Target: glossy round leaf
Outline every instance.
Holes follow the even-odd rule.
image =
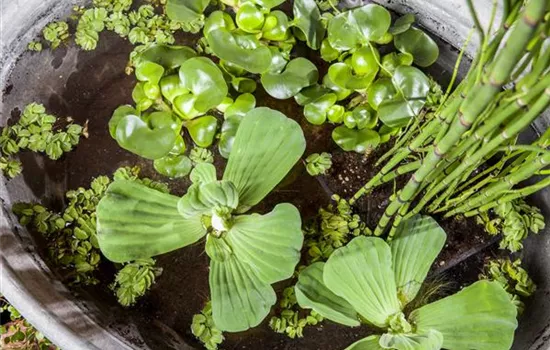
[[[358,153],[364,153],[368,150],[377,147],[380,142],[380,137],[377,132],[369,129],[360,129],[362,130],[351,129],[343,125],[334,129],[332,135],[333,140],[345,151],[354,151]]]
[[[138,114],[134,107],[133,107],[129,105],[123,105],[121,106],[120,106],[114,111],[112,116],[108,123],[109,131],[110,134],[112,138],[116,138],[116,129],[118,125],[118,124],[125,116],[130,115],[136,115]]]
[[[334,93],[336,94],[338,102],[339,101],[343,100],[350,96],[353,91],[348,89],[343,88],[333,82],[328,74],[325,74],[322,81],[324,86],[329,89]]]
[[[352,90],[362,90],[368,88],[375,78],[376,76],[376,72],[364,75],[355,75],[351,66],[342,62],[338,63],[332,64],[329,68],[328,73],[330,80],[340,87],[345,89]]]
[[[203,34],[206,38],[212,31],[223,28],[227,30],[227,31],[231,31],[236,28],[235,24],[233,21],[233,19],[229,13],[221,11],[213,11],[210,15],[206,20],[203,29]]]
[[[353,52],[350,63],[352,67],[355,74],[360,75],[364,75],[375,74],[379,71],[379,66],[377,62],[379,61],[380,57],[378,50],[368,47],[363,47]]]
[[[242,117],[251,110],[255,108],[256,104],[255,96],[249,93],[245,93],[240,95],[236,98],[234,102],[227,107],[224,112],[224,118],[235,115]]]
[[[187,176],[190,172],[193,166],[192,162],[187,156],[183,155],[168,155],[154,161],[154,167],[157,172],[170,178],[179,178]]]
[[[353,128],[362,129],[367,128],[371,129],[376,125],[378,120],[374,111],[364,104],[363,106],[359,106],[354,109],[351,114],[346,115],[344,119],[344,124],[349,128]]]
[[[166,7],[166,13],[169,18],[174,21],[188,23],[200,18],[206,8],[209,4],[211,0],[167,0]]]
[[[299,106],[304,106],[314,101],[320,97],[332,91],[318,84],[316,84],[303,89],[299,93],[293,97]]]
[[[433,39],[421,30],[416,28],[411,28],[404,32],[395,36],[394,41],[394,45],[399,51],[408,53],[412,55],[414,60],[414,63],[421,67],[427,67],[435,63],[439,55],[439,48]]]
[[[190,58],[197,56],[197,52],[189,47],[185,46],[164,45],[158,44],[153,44],[139,55],[139,60],[153,62],[162,66],[166,69],[174,69],[178,67]]]
[[[192,106],[198,111],[204,113],[220,104],[228,92],[227,85],[220,70],[210,59],[203,57],[196,57],[188,60],[183,63],[180,68],[179,74],[182,86],[190,91],[196,99]]]
[[[155,129],[151,129],[146,122],[137,116],[133,115],[127,115],[120,120],[116,129],[116,140],[121,147],[131,152],[148,159],[156,159],[161,158],[169,153],[173,147],[176,139],[176,134],[170,127]]]
[[[286,1],[287,0],[250,0],[253,2],[257,4],[266,9],[270,9],[275,7],[278,6]]]
[[[340,52],[331,46],[330,42],[326,37],[322,42],[321,44],[320,53],[321,56],[324,61],[329,62],[336,60],[340,56]]]
[[[252,73],[262,73],[268,70],[271,64],[272,55],[270,49],[266,46],[259,42],[257,38],[248,34],[233,33],[224,28],[219,28],[208,33],[207,38],[209,46],[214,54],[221,59],[225,60],[239,66]]]
[[[336,102],[336,95],[332,93],[329,93],[320,97],[314,101],[308,104],[304,108],[304,115],[309,122],[314,125],[320,125],[324,123],[327,118],[327,114],[329,110]]]
[[[367,91],[367,96],[369,105],[375,110],[378,110],[378,107],[383,101],[393,99],[397,92],[391,80],[387,78],[380,78],[371,85]]]
[[[249,33],[258,33],[262,28],[265,22],[265,16],[263,12],[255,5],[251,2],[244,2],[238,9],[236,15],[236,22],[238,27],[242,30]]]
[[[415,21],[415,16],[411,13],[407,13],[396,20],[394,24],[390,27],[389,32],[394,35],[396,35],[404,32],[408,30]]]
[[[295,27],[299,29],[305,38],[307,45],[314,50],[318,50],[325,35],[325,28],[321,20],[321,16],[319,8],[314,0],[295,0],[293,6],[294,19],[293,24]]]
[[[164,73],[164,67],[156,63],[147,61],[143,61],[138,64],[135,71],[136,77],[139,81],[146,82],[150,82],[154,84],[158,84]]]
[[[287,99],[294,96],[304,88],[313,84],[318,80],[318,72],[316,66],[311,62],[304,58],[300,57],[294,59],[288,63],[283,72],[279,74],[269,73],[264,73],[261,78],[262,85],[268,94],[278,99]]]
[[[392,80],[393,84],[400,93],[403,93],[404,98],[411,100],[422,100],[427,98],[430,88],[430,83],[429,79],[422,71],[417,68],[408,66],[399,66],[395,71]]]
[[[287,16],[284,12],[280,11],[272,11],[266,19],[265,27],[262,30],[262,38],[267,40],[276,41],[283,41],[288,39],[289,35],[289,28],[290,24]]]
[[[163,97],[172,103],[177,96],[188,94],[189,90],[182,86],[181,83],[180,78],[178,74],[173,74],[175,75],[171,75],[163,77],[160,82],[160,89]]]
[[[204,116],[192,120],[187,122],[186,127],[188,129],[189,133],[196,145],[205,148],[210,146],[213,142],[214,138],[216,134],[217,126],[217,119],[212,116]]]

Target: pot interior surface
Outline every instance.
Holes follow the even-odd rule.
[[[87,52],[78,49],[73,42],[54,51],[47,50],[37,53],[26,52],[19,56],[3,57],[4,62],[15,62],[8,73],[4,72],[1,126],[18,117],[25,105],[34,101],[45,105],[49,113],[75,119],[80,125],[88,121],[89,138],[82,140],[76,149],[57,161],[29,152],[20,154],[24,170],[21,177],[8,181],[2,177],[3,214],[10,232],[2,232],[3,250],[10,244],[24,247],[26,253],[36,261],[48,261],[42,235],[26,231],[18,225],[10,210],[12,204],[20,201],[39,200],[46,206],[61,209],[65,202],[64,195],[67,190],[88,186],[93,177],[111,174],[121,166],[140,166],[142,175],[169,183],[174,194],[183,195],[190,183],[188,179],[168,181],[153,170],[152,163],[121,149],[111,137],[106,126],[114,109],[120,105],[132,103],[131,93],[135,82],[135,77],[124,72],[132,46],[125,40],[109,32],[103,32],[96,50]],[[63,297],[76,304],[81,313],[86,314],[110,336],[133,348],[169,349],[201,348],[189,329],[193,315],[199,312],[208,297],[208,259],[202,243],[157,257],[157,262],[164,272],[149,293],[133,308],[125,309],[118,305],[108,285],[113,279],[115,268],[109,263],[102,264],[98,277],[101,282],[98,286],[72,289],[70,294],[62,287]],[[328,124],[317,128],[304,120],[301,108],[293,100],[279,101],[268,96],[260,87],[256,93],[257,105],[276,109],[299,122],[308,141],[306,154],[327,151],[334,152],[334,166],[329,175],[312,180],[300,162],[281,184],[256,208],[256,212],[268,212],[276,203],[291,202],[299,208],[304,222],[314,216],[319,208],[328,204],[332,194],[350,195],[374,174],[374,160],[384,152],[384,147],[367,157],[339,150],[330,137],[332,129]],[[503,254],[496,243],[471,221],[460,223],[448,220],[440,222],[450,235],[448,245],[432,269],[431,276],[451,282],[448,294],[475,281],[486,258]],[[373,331],[367,327],[348,328],[329,322],[306,329],[304,338],[292,339],[272,331],[269,327],[270,314],[259,327],[242,333],[226,334],[222,349],[342,349]],[[528,301],[517,334],[515,349],[528,349],[542,339],[550,324],[549,287],[549,236],[544,232],[527,240],[523,259],[539,288],[535,296]],[[441,53],[439,61],[427,71],[445,88],[459,52],[444,40],[438,39]],[[370,227],[374,226],[393,187],[386,186],[358,204],[358,211]],[[299,47],[300,55],[310,59],[319,67],[321,77],[328,67],[315,53]],[[533,199],[548,216],[550,202],[547,191],[543,191]],[[44,267],[32,273],[48,275],[59,281],[66,281],[66,276],[52,265],[51,273]],[[442,36],[455,44],[457,39],[448,37],[452,32],[430,26],[434,37]],[[215,152],[218,175],[222,173],[226,162]],[[80,337],[91,336],[83,329],[74,329],[67,319],[67,326]],[[179,43],[193,46],[196,37],[184,35]],[[534,127],[523,134],[525,140],[534,139],[538,130]],[[279,296],[290,281],[275,284],[275,289]],[[33,276],[19,272],[19,285]],[[465,59],[458,75],[463,75],[469,64]],[[34,298],[33,291],[27,291],[27,298]],[[45,334],[55,339],[55,330]],[[47,327],[38,314],[35,319]],[[49,305],[50,312],[57,312],[55,306]],[[411,10],[401,6],[398,11]],[[89,348],[98,347],[92,342]]]

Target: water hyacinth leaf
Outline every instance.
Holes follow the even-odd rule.
[[[353,327],[360,325],[357,313],[347,301],[333,293],[324,283],[323,278],[324,267],[325,263],[321,262],[316,262],[301,271],[298,277],[298,282],[295,287],[295,291],[296,299],[301,308],[310,308],[324,317],[341,324]]]
[[[166,76],[161,79],[159,84],[162,96],[172,103],[174,103],[175,98],[179,96],[188,94],[190,91],[181,85],[181,81],[178,74],[174,74],[172,75]]]
[[[221,128],[220,137],[218,145],[218,149],[222,157],[228,159],[234,144],[236,134],[240,124],[242,117],[238,115],[232,115],[227,117],[223,123]]]
[[[377,327],[386,327],[389,316],[393,315],[401,311],[395,281],[393,277],[391,250],[384,240],[377,238],[360,236],[352,240],[347,246],[339,248],[329,257],[324,269],[324,282],[331,291],[348,301],[359,314]]]
[[[343,125],[333,129],[332,136],[333,140],[345,151],[354,151],[358,153],[364,153],[368,150],[376,148],[380,142],[380,136],[376,131],[365,128],[360,130],[351,129]]]
[[[270,284],[262,281],[258,276],[255,271],[232,255],[223,262],[211,260],[210,265],[209,282],[212,301],[212,309],[213,319],[217,327],[222,331],[235,332],[243,331],[256,326],[265,318],[276,301],[276,294]]]
[[[190,176],[190,180],[195,184],[209,183],[216,181],[216,170],[214,165],[210,163],[198,163],[195,167],[191,172]]]
[[[236,98],[234,102],[227,107],[224,112],[224,118],[228,118],[228,117],[236,115],[242,117],[251,110],[255,108],[256,104],[256,100],[253,94],[245,93],[240,95]]]
[[[156,63],[162,66],[166,69],[174,69],[180,66],[189,59],[197,56],[197,53],[192,48],[185,46],[176,46],[157,44],[153,44],[141,53],[139,55],[138,61],[147,61]]]
[[[378,110],[378,106],[384,101],[393,99],[397,92],[391,80],[387,78],[380,78],[375,81],[369,88],[367,91],[367,97],[369,105],[375,110]]]
[[[323,78],[323,85],[331,91],[336,94],[337,98],[337,102],[345,99],[349,96],[350,96],[353,91],[348,89],[343,88],[333,82],[328,74],[324,74],[326,75]]]
[[[382,335],[380,339],[379,343],[384,349],[407,350],[440,350],[442,347],[443,339],[443,335],[439,332],[435,330],[431,330],[424,334],[410,334],[388,333]]]
[[[283,54],[279,48],[272,46],[269,47],[272,56],[271,57],[271,62],[269,68],[268,67],[268,72],[273,73],[279,73],[283,71],[283,70],[286,66],[288,62],[288,60]]]
[[[135,108],[130,105],[123,105],[121,106],[120,106],[114,111],[112,116],[108,124],[109,132],[112,138],[116,139],[116,129],[120,121],[125,117],[129,115],[138,115],[138,113],[135,109]]]
[[[243,77],[232,77],[231,81],[231,85],[235,90],[236,91],[240,93],[251,93],[255,91],[257,87],[257,84],[255,80],[249,78]]]
[[[446,240],[446,233],[432,217],[416,215],[400,224],[394,237],[390,244],[393,260],[392,264],[398,291],[398,295],[403,307],[415,298],[431,267],[444,245]]]
[[[272,57],[271,50],[260,42],[255,36],[247,34],[232,33],[225,28],[220,28],[211,31],[206,35],[209,46],[215,55],[219,58],[239,66],[252,73],[262,73],[268,70],[271,64]]]
[[[303,241],[300,213],[292,204],[284,203],[276,206],[270,213],[263,215],[256,214],[235,216],[233,225],[226,236],[226,240],[231,247],[236,258],[251,267],[263,282],[271,284],[291,277],[300,258],[300,251]]]
[[[217,128],[217,119],[212,116],[204,116],[188,121],[186,127],[188,130],[191,137],[197,146],[205,148],[210,146],[213,143]]]
[[[364,47],[357,50],[352,54],[350,62],[353,69],[354,73],[361,76],[366,75],[375,74],[379,71],[379,67],[378,62],[380,58],[379,51],[374,48]]]
[[[294,19],[293,24],[305,37],[307,45],[311,48],[315,50],[319,49],[326,32],[325,28],[321,20],[321,14],[319,8],[314,0],[295,0],[293,6]]]
[[[328,40],[332,47],[340,51],[346,51],[366,44],[370,41],[375,41],[381,39],[387,32],[391,24],[391,16],[389,12],[381,6],[373,4],[369,4],[352,10],[341,13],[330,20],[328,27]]]
[[[154,167],[157,172],[170,178],[179,178],[187,176],[190,172],[193,166],[192,162],[187,156],[183,155],[167,155],[154,161]]]
[[[376,115],[371,108],[365,105],[361,105],[353,109],[352,113],[348,113],[344,118],[344,125],[351,129],[353,128],[362,129],[367,128],[371,129],[377,124],[377,120]]]
[[[378,106],[378,117],[383,123],[391,127],[401,127],[406,125],[411,118],[418,115],[425,103],[430,87],[429,80],[425,74],[415,67],[405,66],[399,66],[395,71],[392,78],[392,82],[398,93],[394,98],[383,100]]]
[[[385,349],[381,347],[379,343],[380,339],[380,336],[376,335],[372,335],[370,336],[362,339],[354,343],[346,348],[345,350],[383,350]]]
[[[230,212],[238,207],[239,201],[239,195],[234,185],[228,181],[213,181],[192,186],[184,196],[178,202],[177,207],[180,214],[185,218],[191,218],[196,216],[211,215],[214,208],[226,208]]]
[[[330,65],[328,74],[331,81],[338,86],[344,89],[353,90],[362,90],[368,88],[376,77],[377,70],[365,75],[357,75],[353,72],[353,68],[348,64],[341,62]]]
[[[414,63],[421,67],[427,67],[436,62],[439,55],[439,50],[438,46],[433,39],[420,29],[411,27],[406,31],[394,37],[394,45],[399,51],[411,54],[414,60]]]
[[[322,96],[326,94],[331,92],[331,90],[319,84],[315,84],[311,86],[303,89],[296,95],[293,97],[298,105],[303,106],[313,102]]]
[[[340,54],[340,52],[331,46],[329,40],[326,38],[322,41],[320,49],[320,54],[323,60],[327,62],[330,62],[335,60],[339,58]]]
[[[172,129],[176,134],[179,134],[181,130],[182,124],[181,120],[175,116],[172,112],[166,111],[156,111],[151,113],[145,114],[142,117],[143,120],[147,122],[149,126],[153,129],[168,128]]]
[[[138,64],[135,71],[136,77],[139,81],[146,82],[150,82],[154,84],[158,84],[164,73],[164,67],[156,63],[147,61],[143,61]]]
[[[285,0],[253,0],[251,1],[257,4],[266,9],[270,9],[276,7],[285,2]]]
[[[194,21],[202,16],[204,11],[209,4],[211,0],[167,0],[166,7],[166,14],[170,19],[174,21],[188,23]]]
[[[331,107],[336,103],[337,98],[334,93],[329,93],[325,95],[318,98],[304,107],[304,115],[309,122],[314,125],[321,125],[326,121],[328,112]]]
[[[392,26],[390,27],[389,32],[394,35],[396,35],[404,32],[408,30],[415,21],[415,17],[414,14],[408,13],[398,18]]]
[[[265,22],[265,16],[262,10],[257,7],[254,3],[250,2],[245,2],[238,8],[235,19],[238,27],[242,30],[249,33],[259,33],[261,30]]]
[[[276,10],[272,12],[267,16],[265,24],[262,30],[262,38],[267,40],[276,41],[283,41],[289,38],[289,28],[290,24],[287,16],[284,12]]]
[[[443,348],[452,349],[509,349],[512,344],[517,323],[516,315],[517,311],[509,296],[498,282],[479,281],[453,295],[424,306],[412,312],[409,319],[417,325],[417,333],[425,333],[432,329],[440,332],[443,336]]]
[[[147,123],[137,116],[133,115],[127,115],[121,119],[117,125],[116,130],[115,137],[119,145],[123,148],[142,157],[153,160],[163,157],[169,153],[173,147],[176,140],[176,133],[170,127],[166,127],[157,129],[151,129]]]
[[[264,73],[261,77],[261,81],[264,88],[269,95],[278,99],[287,99],[293,97],[304,88],[314,84],[318,79],[318,74],[317,67],[310,61],[304,58],[300,57],[292,60],[288,63],[283,72],[279,73]]]
[[[239,126],[223,179],[232,181],[238,189],[241,209],[246,209],[258,203],[281,181],[300,158],[305,149],[305,140],[302,130],[298,124],[280,112],[264,107],[260,107],[252,110],[246,114]],[[252,163],[255,167],[249,167]]]
[[[178,213],[177,204],[180,198],[150,188],[134,181],[126,180],[116,180],[109,187],[97,207],[97,233],[99,245],[102,252],[109,260],[120,263],[139,259],[148,258],[184,247],[194,243],[204,236],[206,232],[199,217],[185,219]]]
[[[204,37],[207,37],[209,33],[215,30],[223,28],[227,29],[227,31],[231,31],[237,28],[230,14],[226,12],[217,10],[211,13],[209,17],[207,18],[203,27],[203,33]]]
[[[195,99],[193,106],[197,111],[204,113],[220,104],[228,92],[228,88],[221,71],[210,59],[203,57],[194,57],[186,61],[181,65],[179,73],[182,86],[191,91]]]

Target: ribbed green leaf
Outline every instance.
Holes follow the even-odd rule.
[[[252,110],[245,115],[236,134],[235,141],[222,179],[233,182],[239,193],[239,211],[242,212],[261,201],[286,175],[297,162],[305,150],[305,140],[302,130],[298,124],[281,113],[272,109],[261,107]]]
[[[423,216],[417,215],[412,218],[401,223],[394,238],[390,243],[393,261],[393,267],[399,298],[403,307],[415,298],[431,266],[443,247],[446,240],[446,234],[434,219],[428,216]]]
[[[360,315],[373,324],[379,327],[387,327],[388,317],[401,311],[393,271],[391,266],[392,260],[390,248],[384,240],[379,238],[361,236],[353,239],[347,246],[337,249],[330,257],[325,266],[324,281],[328,288],[349,302]]]
[[[373,335],[366,338],[360,340],[354,343],[345,349],[346,350],[384,350],[379,344],[380,336],[376,335]]]
[[[320,261],[309,266],[300,272],[297,283],[295,287],[295,292],[297,301],[301,308],[311,308],[322,316],[335,322],[349,326],[360,326],[357,313],[347,301],[333,293],[324,283],[323,279],[324,263]]]
[[[211,293],[213,318],[217,328],[223,331],[236,332],[243,331],[256,326],[265,318],[276,301],[276,295],[270,284],[262,281],[255,271],[237,259],[235,255],[231,255],[229,258],[222,262],[211,259],[209,280]]]
[[[440,350],[443,342],[443,337],[441,333],[435,330],[431,330],[425,334],[403,334],[387,333],[381,336],[379,344],[385,349],[406,350]]]
[[[512,344],[515,330],[517,326],[516,309],[505,290],[497,282],[479,281],[453,295],[422,307],[412,312],[409,319],[416,324],[418,333],[425,333],[432,329],[439,331],[443,336],[443,348],[454,350],[509,350]]]
[[[178,197],[163,193],[132,181],[124,180],[116,180],[109,187],[105,195],[99,203],[97,209],[97,224],[98,240],[102,253],[110,260],[116,262],[125,262],[143,258],[147,258],[181,248],[197,241],[206,234],[199,217],[184,219],[177,210]]]
[[[200,216],[204,214],[211,214],[213,209],[222,208],[228,208],[230,211],[236,209],[239,203],[239,197],[235,186],[229,181],[215,181],[191,186],[186,194],[178,202],[177,207],[180,214],[185,218]]]
[[[300,258],[300,251],[303,241],[303,235],[301,229],[301,219],[298,210],[292,204],[284,203],[276,206],[272,212],[264,215],[255,214],[238,216],[234,218],[233,226],[225,237],[231,247],[237,259],[250,266],[257,271],[257,275],[262,281],[270,284],[291,277]]]
[[[195,184],[207,183],[216,181],[216,170],[214,165],[210,163],[198,163],[195,167],[191,172],[190,177],[191,181]]]

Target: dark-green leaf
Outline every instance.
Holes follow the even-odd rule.
[[[279,74],[275,73],[264,73],[261,78],[262,84],[268,94],[278,99],[287,99],[294,96],[304,88],[314,84],[318,79],[318,72],[316,66],[310,61],[304,58],[300,57],[294,59],[288,63],[284,71]]]
[[[406,31],[394,37],[394,45],[399,51],[408,53],[412,55],[414,60],[414,63],[421,67],[427,67],[433,64],[437,59],[439,55],[439,48],[433,39],[421,30],[411,27]]]
[[[322,23],[320,11],[314,0],[295,0],[293,7],[294,18],[293,25],[301,31],[304,35],[308,46],[315,50],[319,49],[322,41],[325,35],[325,28]]]

